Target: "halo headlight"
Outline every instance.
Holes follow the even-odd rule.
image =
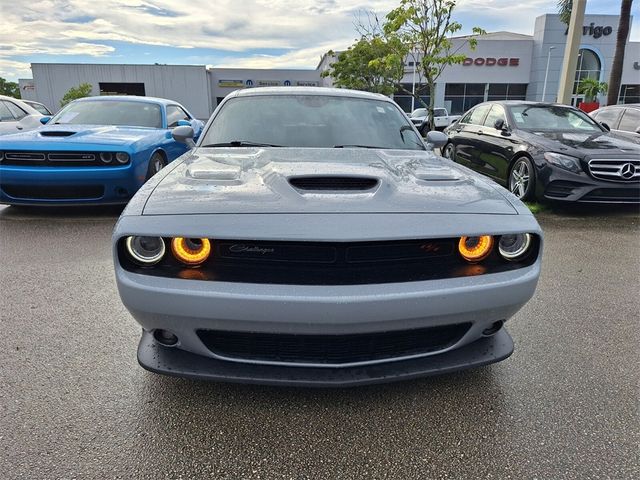
[[[172,240],[171,246],[173,253],[177,260],[187,265],[194,266],[202,264],[209,256],[211,252],[211,245],[209,240],[205,238],[189,238],[177,237]]]
[[[113,154],[110,152],[101,152],[100,155],[100,160],[104,163],[109,163],[111,162],[113,158]]]
[[[484,235],[482,236],[464,236],[460,238],[458,248],[460,255],[467,261],[472,263],[481,261],[487,257],[491,253],[493,246],[493,236]]]
[[[507,260],[512,261],[519,259],[528,252],[532,242],[532,236],[528,233],[522,233],[516,234],[501,235],[498,247],[500,255]]]
[[[127,153],[123,152],[119,152],[115,154],[116,159],[119,163],[124,164],[128,162],[129,160],[129,156]]]
[[[161,237],[141,236],[128,236],[125,241],[125,245],[128,253],[137,264],[148,266],[158,263],[163,257],[165,253],[165,245],[164,241]]]

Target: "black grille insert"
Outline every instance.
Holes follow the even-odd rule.
[[[289,179],[289,183],[294,187],[301,190],[312,191],[363,191],[370,190],[377,186],[378,180],[374,178],[364,177],[328,176],[313,176],[309,177],[295,177]]]
[[[54,130],[50,131],[41,131],[40,134],[41,136],[50,137],[67,137],[73,135],[78,132],[70,131],[63,131]]]
[[[71,185],[67,186],[61,185],[48,185],[44,186],[36,185],[0,185],[0,188],[9,196],[18,199],[68,200],[87,199],[100,199],[104,194],[104,187],[100,185]]]
[[[470,322],[461,324],[406,330],[360,334],[338,335],[312,335],[272,334],[249,332],[234,332],[210,330],[198,330],[198,335],[207,348],[214,353],[224,357],[242,360],[288,363],[299,363],[331,365],[387,360],[395,358],[431,353],[445,349],[458,342],[471,326]]]

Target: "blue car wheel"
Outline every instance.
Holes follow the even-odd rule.
[[[146,180],[148,180],[161,170],[165,165],[166,167],[166,162],[162,154],[156,151],[152,156],[149,162],[148,170]]]

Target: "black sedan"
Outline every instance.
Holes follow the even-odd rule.
[[[445,156],[476,171],[485,174],[506,187],[521,200],[542,199],[564,201],[640,203],[640,145],[614,136],[604,127],[580,110],[564,105],[517,101],[484,102],[470,110],[457,122],[445,130],[450,140],[444,149]]]

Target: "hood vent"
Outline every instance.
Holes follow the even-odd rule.
[[[310,176],[308,177],[297,177],[289,179],[289,183],[297,189],[308,191],[365,191],[370,190],[377,186],[378,180],[374,178],[366,177],[330,176]]]
[[[41,131],[40,134],[41,136],[50,137],[67,137],[73,135],[78,132],[66,131],[52,130],[50,131]]]

